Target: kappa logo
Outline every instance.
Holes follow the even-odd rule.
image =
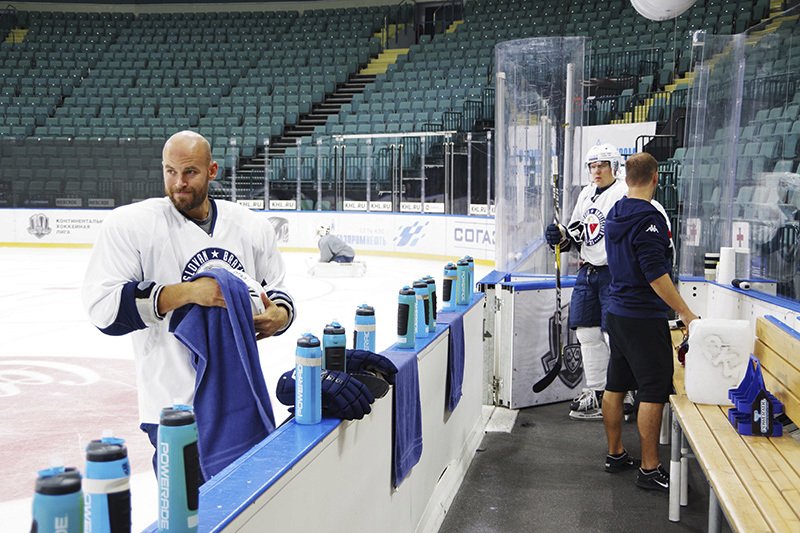
[[[660,233],[655,225],[655,224],[652,224],[644,231],[647,232]]]

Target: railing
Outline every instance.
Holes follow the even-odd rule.
[[[596,78],[617,78],[629,76],[639,77],[649,75],[657,76],[663,62],[664,50],[657,48],[614,52],[593,53],[587,64],[587,79]]]
[[[218,182],[212,193],[215,197],[233,199],[255,208],[306,210],[421,212],[482,215],[490,213],[493,202],[491,194],[491,140],[487,133],[460,135],[457,131],[440,131],[388,134],[345,135],[318,139],[317,145],[301,145],[286,154],[268,157],[263,171],[233,174]]]
[[[381,30],[381,51],[389,48],[390,41],[389,28],[391,24],[395,24],[395,30],[392,44],[399,45],[400,24],[412,24],[414,33],[414,43],[418,42],[419,38],[419,30],[416,23],[416,2],[413,0],[403,0],[397,4],[389,7],[383,18],[383,26]]]
[[[664,208],[670,221],[672,237],[674,245],[673,248],[675,255],[674,264],[680,264],[681,236],[681,220],[683,216],[678,191],[678,180],[680,172],[680,163],[672,161],[660,162],[658,166],[659,180],[658,186],[655,192],[654,197]],[[677,269],[673,269],[673,276],[677,280],[678,273]],[[637,149],[638,151],[639,140],[637,138]]]
[[[429,33],[432,35],[438,33],[443,33],[453,21],[458,20],[463,16],[464,8],[464,4],[463,0],[451,0],[437,6],[432,15],[432,19],[429,24],[426,19],[425,30],[425,34]]]

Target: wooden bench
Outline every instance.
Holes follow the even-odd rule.
[[[728,407],[696,404],[687,399],[683,385],[684,369],[676,362],[674,380],[676,392],[670,399],[672,417],[669,511],[669,520],[680,520],[680,506],[688,503],[687,475],[689,444],[710,485],[708,530],[720,531],[721,510],[734,532],[800,532],[800,441],[784,431],[783,437],[742,436],[729,422],[727,416]],[[772,317],[762,317],[757,319],[754,355],[760,360],[766,388],[784,404],[784,412],[793,422],[800,422],[800,335]]]

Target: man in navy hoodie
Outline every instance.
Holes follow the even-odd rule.
[[[629,192],[613,206],[606,220],[606,247],[611,278],[607,320],[611,352],[602,410],[608,445],[605,469],[612,473],[636,466],[623,447],[621,432],[623,413],[623,399],[627,390],[638,389],[640,405],[637,419],[642,451],[642,459],[636,482],[640,488],[669,492],[669,475],[661,465],[658,452],[658,444],[663,406],[672,391],[673,360],[667,313],[671,307],[687,325],[696,318],[676,289],[671,278],[673,250],[666,219],[650,202],[658,184],[657,161],[648,153],[637,153],[626,160],[626,181]]]

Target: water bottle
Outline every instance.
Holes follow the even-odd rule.
[[[334,321],[325,326],[323,333],[323,346],[322,367],[326,369],[331,370],[346,372],[346,340],[345,329],[338,322]]]
[[[436,328],[437,306],[436,284],[434,278],[431,276],[426,276],[422,278],[426,283],[428,287],[428,292],[429,296],[428,301],[429,317],[428,328],[428,332],[434,332]]]
[[[296,361],[295,378],[296,382],[295,393],[295,423],[309,425],[319,423],[321,419],[321,378],[322,356],[319,339],[310,333],[306,333],[297,340],[296,351]],[[340,335],[344,335],[344,329]]]
[[[196,532],[198,524],[199,488],[201,482],[201,475],[198,450],[198,432],[194,413],[190,405],[176,404],[162,409],[158,431],[158,473],[159,503],[157,525],[159,532]]]
[[[428,331],[428,324],[430,319],[428,306],[429,304],[428,286],[426,282],[422,280],[416,280],[413,284],[413,289],[415,293],[416,307],[416,338],[423,338],[427,337]]]
[[[376,348],[376,326],[374,308],[366,304],[361,304],[356,311],[354,333],[354,341],[353,345],[355,349],[375,352]]]
[[[460,259],[457,263],[456,297],[456,305],[467,305],[469,302],[468,296],[469,284],[469,269],[468,262],[464,259]]]
[[[33,498],[32,509],[33,522],[31,528],[31,532],[44,533],[80,533],[83,529],[83,498],[80,473],[74,468],[66,468],[61,466],[40,470],[35,485],[35,493]]]
[[[463,258],[467,261],[468,265],[469,281],[467,291],[467,303],[471,302],[474,291],[475,284],[474,273],[474,259],[468,255]]]
[[[415,344],[415,326],[416,322],[415,315],[415,302],[416,296],[414,290],[410,286],[405,286],[399,291],[398,302],[397,327],[398,340],[397,338],[397,347],[402,348],[414,348]]]
[[[443,311],[454,311],[455,307],[457,279],[457,268],[455,264],[449,261],[444,267],[443,280]]]
[[[98,440],[92,440],[88,445],[86,451],[86,467],[84,485],[84,533],[114,533],[131,531],[130,467],[127,450],[124,439],[112,437],[104,437]]]

